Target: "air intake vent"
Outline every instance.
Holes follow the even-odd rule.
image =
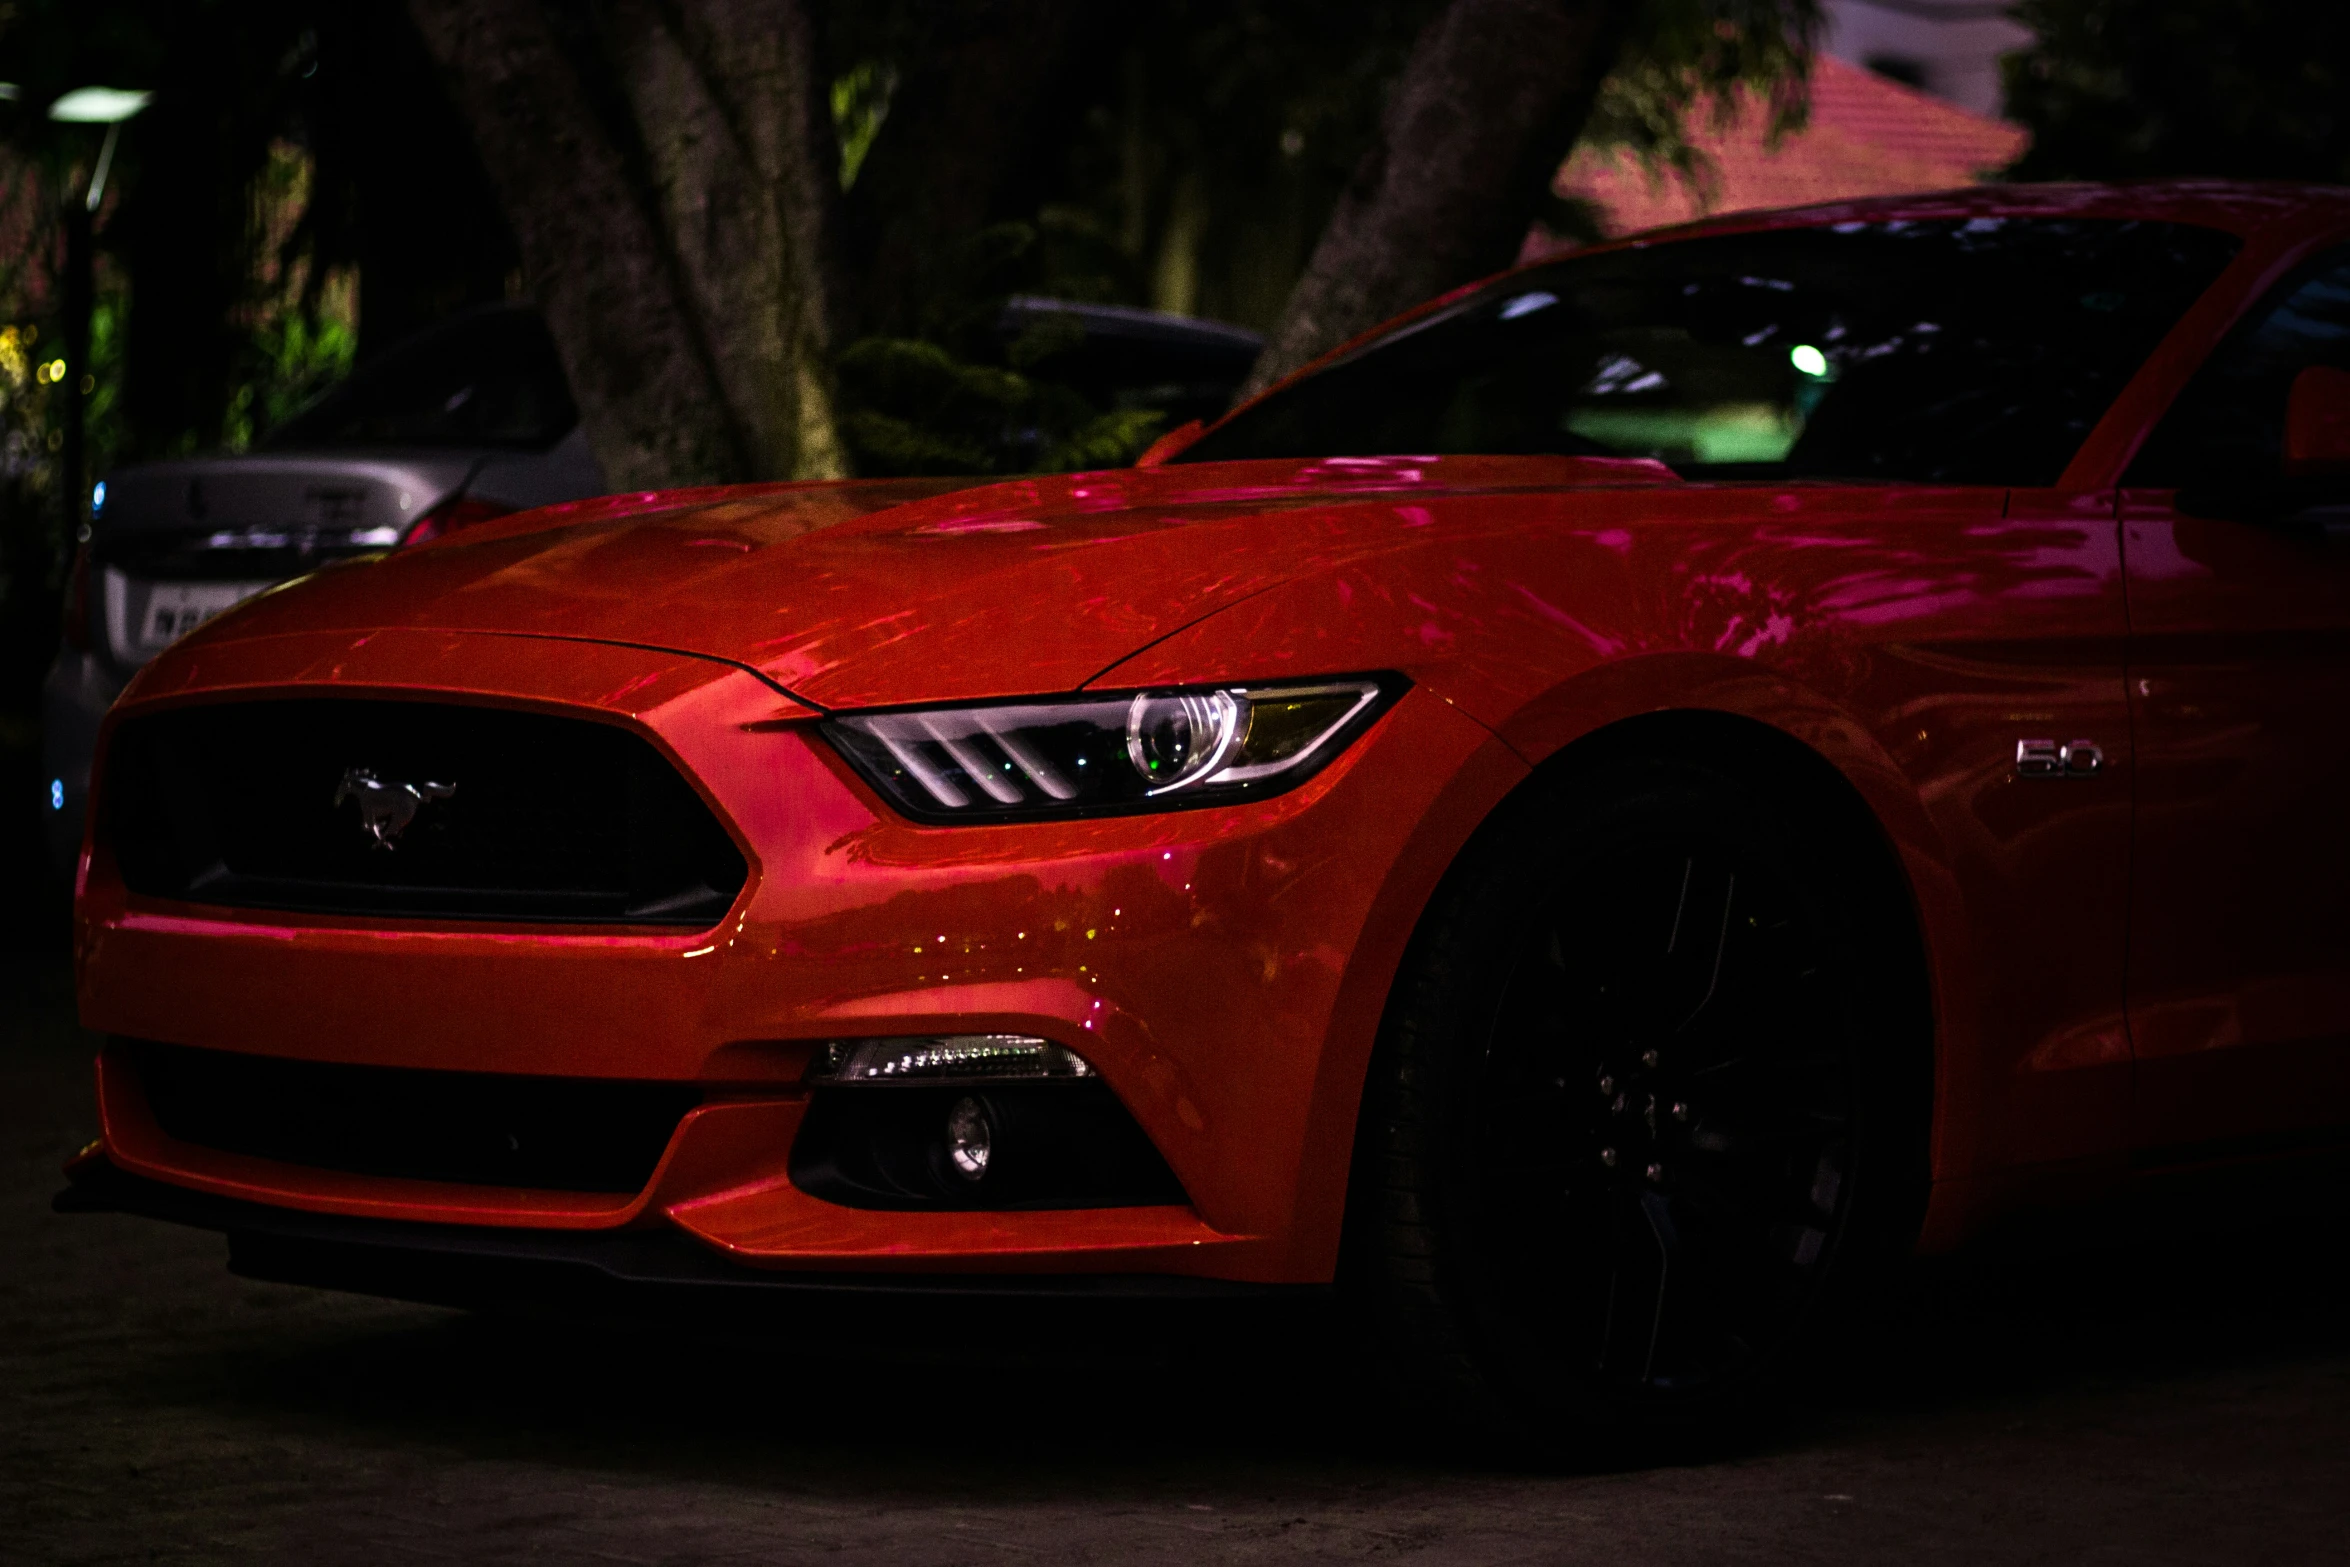
[[[180,1142],[282,1162],[362,1174],[456,1183],[599,1193],[636,1193],[649,1181],[679,1122],[701,1097],[693,1085],[553,1078],[316,1063],[119,1039],[109,1045],[110,1059],[128,1059],[161,1130]]]
[[[708,926],[726,911],[748,876],[745,861],[698,795],[648,741],[601,722],[426,702],[303,699],[202,705],[132,719],[116,730],[106,760],[101,818],[128,887],[141,894],[216,905],[368,916]]]

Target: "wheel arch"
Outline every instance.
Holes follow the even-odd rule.
[[[1897,922],[1900,942],[1926,997],[1933,993],[1931,970],[1927,961],[1924,916],[1899,844],[1875,805],[1847,773],[1807,741],[1763,719],[1721,708],[1665,708],[1616,720],[1558,749],[1538,764],[1514,797],[1566,774],[1629,755],[1670,757],[1791,790],[1815,792],[1822,819],[1855,850],[1874,878],[1869,892],[1878,910]],[[1480,831],[1502,814],[1499,806]]]
[[[1891,850],[1888,897],[1906,921],[1928,1018],[1932,1075],[1931,1168],[1937,1180],[1971,1172],[1977,1162],[1985,1091],[1971,1066],[1981,1055],[1971,1011],[1955,1001],[1973,992],[1978,961],[1955,855],[1915,782],[1857,706],[1801,679],[1795,672],[1724,654],[1678,649],[1614,660],[1559,683],[1493,724],[1497,733],[1543,777],[1547,768],[1584,765],[1618,746],[1646,740],[1724,747],[1745,763],[1824,787],[1837,801],[1847,829]]]
[[[1898,841],[1860,786],[1824,754],[1785,729],[1749,715],[1719,709],[1677,707],[1624,718],[1585,735],[1554,753],[1535,769],[1520,790],[1539,789],[1567,773],[1596,767],[1626,756],[1670,758],[1709,768],[1772,789],[1798,807],[1815,810],[1819,826],[1832,833],[1865,880],[1861,893],[1870,918],[1882,922],[1878,956],[1888,967],[1889,992],[1910,1015],[1904,1032],[1927,1053],[1923,1065],[1932,1106],[1940,1105],[1939,989],[1930,959],[1925,910]],[[1503,816],[1499,808],[1480,831]]]
[[[1324,1050],[1320,1091],[1325,1129],[1311,1140],[1334,1155],[1333,1193],[1300,1192],[1301,1210],[1342,1218],[1359,1158],[1360,1113],[1375,1044],[1426,912],[1473,846],[1533,793],[1553,787],[1563,775],[1630,755],[1667,755],[1817,793],[1825,816],[1871,869],[1871,899],[1893,925],[1892,946],[1904,966],[1930,1087],[1928,1171],[1939,1177],[1972,1143],[1954,1106],[1964,1095],[1963,1075],[1953,1072],[1945,995],[1964,983],[1966,951],[1954,877],[1941,840],[1904,775],[1859,721],[1816,696],[1767,678],[1747,664],[1730,680],[1710,679],[1701,700],[1591,712],[1616,705],[1576,692],[1585,722],[1562,734],[1559,700],[1536,704],[1535,721],[1500,725],[1499,737],[1522,764],[1513,783],[1486,778],[1471,793],[1471,809],[1449,826],[1434,875],[1398,876],[1367,932],[1373,961],[1350,976],[1352,1027],[1342,1029],[1355,1048]],[[1300,1236],[1326,1264],[1335,1264],[1339,1236],[1334,1223]]]

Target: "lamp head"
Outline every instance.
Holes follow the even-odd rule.
[[[89,86],[68,91],[49,106],[48,118],[54,122],[80,124],[117,125],[135,116],[149,104],[153,95],[148,91]]]

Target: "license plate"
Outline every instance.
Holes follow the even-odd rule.
[[[159,649],[195,627],[260,591],[264,583],[158,583],[151,585],[138,631],[138,641],[144,649]]]

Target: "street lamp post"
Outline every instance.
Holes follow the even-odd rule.
[[[68,541],[74,540],[87,520],[86,399],[91,378],[90,354],[94,296],[94,225],[124,123],[149,103],[150,93],[88,86],[67,93],[51,104],[47,116],[55,123],[105,125],[105,136],[85,191],[78,200],[69,194],[64,206],[66,276],[64,280],[64,417],[61,470]]]

